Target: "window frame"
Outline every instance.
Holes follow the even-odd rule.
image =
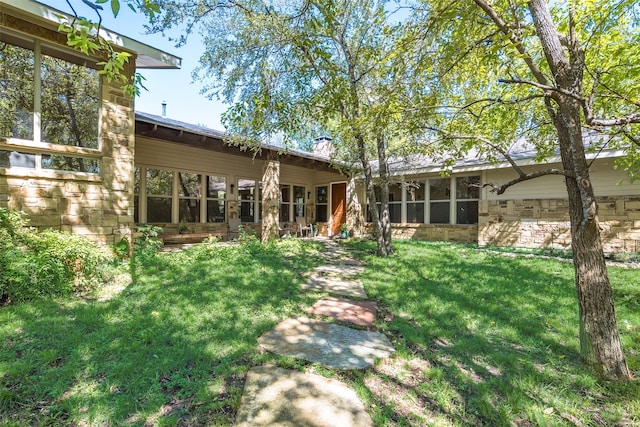
[[[102,171],[102,118],[103,102],[102,93],[103,79],[97,72],[96,61],[73,50],[31,36],[27,36],[8,29],[2,28],[0,32],[0,40],[8,44],[33,52],[33,65],[32,69],[33,91],[32,132],[32,139],[28,139],[0,136],[0,151],[11,153],[16,152],[34,156],[35,167],[14,166],[10,165],[0,167],[0,173],[8,175],[35,176],[62,178],[68,177],[83,178],[92,181],[100,180]],[[97,86],[97,119],[96,148],[80,147],[70,145],[50,143],[42,140],[42,81],[43,59],[44,55],[75,64],[96,72]],[[97,171],[81,171],[43,167],[43,157],[48,155],[73,158],[86,159],[97,164]]]

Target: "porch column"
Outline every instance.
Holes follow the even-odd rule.
[[[279,225],[280,195],[279,183],[280,167],[279,160],[270,157],[265,164],[262,180],[263,187],[262,206],[262,233],[261,238],[263,242],[279,238]]]

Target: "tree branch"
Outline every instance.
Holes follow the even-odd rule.
[[[491,18],[498,27],[502,33],[509,37],[510,40],[516,49],[522,56],[529,69],[540,84],[548,86],[548,81],[541,69],[536,65],[522,43],[522,41],[518,35],[512,31],[508,24],[499,16],[491,4],[485,0],[474,0],[477,5]]]
[[[552,169],[541,170],[529,173],[519,173],[518,177],[502,185],[497,185],[490,183],[484,185],[492,188],[491,192],[495,192],[498,196],[499,195],[503,194],[507,189],[516,184],[543,176],[550,175],[559,175],[567,177],[575,178],[575,174],[569,171],[563,169],[559,169],[551,168]]]
[[[501,83],[510,84],[523,84],[533,86],[537,88],[541,89],[547,92],[557,92],[575,99],[582,103],[585,102],[584,98],[576,94],[561,88],[545,85],[535,82],[516,79],[501,79],[497,80]]]
[[[635,124],[640,123],[640,112],[636,112],[626,116],[618,118],[610,119],[599,119],[591,117],[587,117],[585,120],[585,123],[590,126],[600,126],[605,127],[622,126],[630,124]]]

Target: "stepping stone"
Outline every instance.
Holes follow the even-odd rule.
[[[324,366],[339,369],[363,369],[371,366],[376,358],[386,358],[395,351],[388,339],[381,333],[370,331],[363,331],[304,317],[287,319],[279,324],[271,331],[264,334],[258,338],[258,342],[265,350],[284,356],[288,356],[318,363]]]
[[[361,282],[358,279],[348,280],[337,277],[326,276],[319,274],[311,274],[308,279],[308,282],[301,286],[302,290],[321,292],[326,292],[339,295],[363,299],[367,298],[366,292]]]
[[[327,297],[318,301],[311,307],[307,309],[307,313],[318,316],[324,316],[331,317],[337,320],[345,322],[349,322],[359,326],[369,327],[374,326],[374,322],[377,314],[377,303],[369,301],[356,301],[343,298]]]
[[[338,275],[354,275],[362,273],[365,269],[364,266],[358,266],[346,265],[324,265],[314,268],[314,272],[320,273]]]
[[[318,375],[268,366],[253,367],[248,371],[235,425],[239,427],[254,427],[271,426],[294,427],[342,426],[347,427],[373,427],[372,419],[365,411],[364,405],[355,392],[344,384],[334,379],[329,379]]]

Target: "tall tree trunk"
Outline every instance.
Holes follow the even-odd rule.
[[[372,219],[374,239],[376,239],[378,256],[387,256],[387,246],[384,239],[382,223],[378,211],[372,172],[368,157],[366,153],[366,146],[364,138],[362,135],[356,135],[355,139],[358,149],[360,159],[363,170],[365,180],[365,184],[368,202],[369,210]]]
[[[393,255],[391,222],[389,208],[389,176],[385,139],[381,134],[377,139],[377,144],[379,171],[381,194],[381,213],[380,220],[381,242],[382,246],[378,245],[378,255],[381,256]]]
[[[597,219],[597,205],[586,159],[581,126],[581,105],[579,99],[582,93],[584,57],[577,40],[570,37],[567,44],[568,58],[565,53],[557,31],[553,24],[546,0],[530,0],[529,5],[540,41],[554,78],[555,86],[561,90],[548,92],[546,101],[547,109],[556,129],[564,168],[572,174],[565,179],[568,196],[571,225],[572,248],[574,256],[575,282],[579,306],[580,350],[583,361],[603,373],[607,378],[629,379],[630,375],[621,346],[614,309],[612,288],[608,276]]]

